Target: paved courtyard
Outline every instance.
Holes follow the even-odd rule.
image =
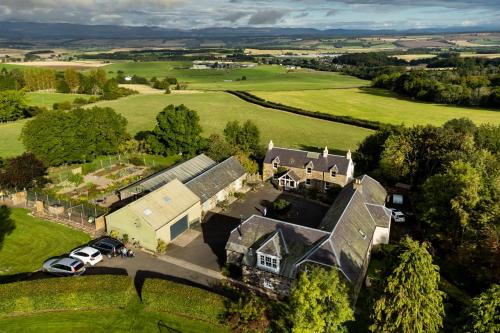
[[[203,223],[198,228],[200,235],[192,240],[189,244],[182,246],[174,244],[169,245],[166,255],[170,257],[177,258],[214,271],[220,271],[220,267],[225,264],[225,246],[231,231],[242,221],[255,214],[262,215],[264,207],[269,207],[272,202],[279,198],[283,198],[291,202],[292,206],[291,210],[284,216],[274,216],[269,212],[268,217],[280,219],[288,222],[312,227],[316,227],[320,222],[328,209],[327,205],[320,204],[291,194],[282,192],[277,190],[269,184],[266,184],[256,192],[248,192],[244,200],[233,203],[227,211],[218,213],[214,212],[209,212],[206,216]]]

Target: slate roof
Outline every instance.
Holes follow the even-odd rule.
[[[256,251],[265,252],[273,255],[273,248],[274,244],[268,244],[278,235],[286,245],[288,253],[284,256],[280,263],[280,275],[286,276],[292,278],[295,276],[296,264],[314,247],[328,238],[329,233],[319,230],[272,219],[260,216],[253,215],[232,231],[225,249],[240,253],[244,255],[244,263],[251,266],[255,266],[256,262]]]
[[[120,195],[121,200],[125,199],[133,195],[153,191],[159,188],[174,179],[178,179],[181,183],[185,183],[190,180],[216,165],[217,163],[204,154],[201,154],[184,162],[180,163],[149,176],[127,186],[122,188],[117,191]]]
[[[255,266],[256,257],[253,249],[258,249],[263,252],[282,257],[280,269],[280,274],[289,277],[294,277],[297,266],[307,261],[331,267],[337,267],[351,283],[358,284],[363,276],[368,260],[368,254],[376,226],[389,227],[391,214],[388,209],[384,207],[386,192],[382,185],[372,178],[365,175],[359,179],[360,186],[355,185],[355,179],[344,187],[325,216],[318,229],[314,229],[257,216],[253,216],[241,224],[240,229],[236,228],[231,233],[226,249],[244,254],[244,264]],[[280,248],[284,247],[278,242],[282,240],[276,236],[283,234],[282,241],[288,248],[289,254],[283,256]]]
[[[337,166],[338,171],[337,172],[342,175],[346,175],[349,167],[349,160],[344,156],[328,154],[326,158],[320,153],[316,153],[299,150],[284,148],[274,147],[267,151],[264,161],[264,163],[271,164],[277,156],[280,162],[280,166],[299,168],[305,168],[308,163],[312,162],[315,170],[323,172],[329,172],[332,167]]]
[[[124,207],[128,214],[133,219],[142,219],[156,231],[174,219],[199,202],[199,198],[177,179],[175,179],[158,189]]]
[[[298,183],[300,181],[300,177],[292,170],[289,170],[282,175],[277,178],[280,179],[286,176],[287,175],[293,180]]]
[[[186,186],[201,199],[201,203],[204,203],[233,182],[245,175],[245,170],[236,157],[233,156],[214,166],[186,183]]]

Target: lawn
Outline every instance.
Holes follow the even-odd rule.
[[[115,332],[120,333],[124,332],[145,333],[155,332],[164,333],[178,332],[189,333],[208,332],[206,333],[229,332],[225,328],[199,321],[166,313],[158,313],[143,311],[105,310],[95,311],[67,311],[44,313],[39,314],[8,317],[0,318],[0,326],[2,332],[16,333],[46,333],[59,332],[86,333],[90,332],[97,333],[108,333]]]
[[[353,126],[316,119],[268,109],[245,102],[234,96],[223,92],[206,92],[193,94],[149,95],[135,95],[113,101],[105,101],[97,103],[97,105],[111,107],[126,117],[129,121],[128,130],[133,134],[141,130],[150,130],[156,125],[155,117],[164,107],[170,104],[176,105],[183,104],[198,112],[203,130],[203,135],[207,136],[213,133],[221,133],[227,122],[232,120],[245,121],[249,119],[255,122],[261,131],[261,143],[265,144],[271,139],[278,145],[287,147],[304,148],[320,148],[327,146],[333,150],[341,151],[354,150],[361,141],[373,131]]]
[[[20,154],[25,150],[19,138],[20,133],[22,128],[27,120],[19,120],[19,121],[4,123],[0,123],[0,157],[2,158],[15,156]]]
[[[32,272],[39,269],[45,259],[66,253],[76,247],[89,241],[90,237],[85,233],[51,222],[32,217],[28,215],[28,210],[16,208],[12,210],[11,218],[15,221],[16,227],[12,234],[6,236],[2,250],[0,252],[0,275],[9,275],[26,272]]]
[[[304,69],[289,71],[283,66],[259,65],[253,68],[241,69],[229,69],[225,70],[215,69],[196,70],[190,69],[191,62],[118,62],[103,68],[113,75],[119,70],[123,71],[126,75],[136,75],[150,78],[154,76],[159,78],[168,76],[175,77],[180,81],[188,83],[188,89],[197,90],[261,90],[265,91],[318,89],[333,88],[358,87],[366,85],[370,82],[353,77],[333,72],[323,72]],[[245,75],[246,80],[239,80]]]
[[[312,90],[304,91],[272,91],[268,92],[256,91],[251,93],[267,100],[312,111],[316,111],[377,121],[384,123],[412,125],[422,125],[426,124],[441,125],[449,119],[467,117],[477,123],[487,123],[500,124],[500,111],[474,108],[452,106],[429,103],[415,102],[408,99],[401,98],[386,90],[371,88],[355,88],[349,89]]]
[[[28,104],[38,106],[45,107],[49,109],[52,109],[53,104],[68,101],[72,102],[75,98],[79,97],[88,98],[91,96],[90,95],[76,94],[50,93],[38,92],[31,92],[27,94]]]

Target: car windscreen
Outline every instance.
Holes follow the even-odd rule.
[[[97,251],[91,254],[92,259],[93,258],[94,258],[100,255],[100,253],[101,252]]]
[[[72,263],[72,267],[73,266],[75,270],[80,270],[84,265],[83,263],[79,261],[76,261]]]

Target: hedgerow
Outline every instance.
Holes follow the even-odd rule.
[[[142,289],[142,301],[146,308],[152,310],[171,313],[184,316],[216,324],[219,323],[225,311],[225,304],[226,298],[220,295],[198,288],[176,283],[171,281],[156,279],[147,279]]]
[[[265,107],[279,110],[310,117],[325,120],[351,125],[374,130],[378,130],[385,127],[390,127],[391,125],[369,120],[354,118],[347,116],[342,116],[326,113],[314,111],[310,111],[265,100],[261,98],[244,91],[227,91],[227,92],[240,98],[245,101]]]
[[[0,284],[0,315],[6,315],[28,313],[43,311],[86,309],[116,308],[125,306],[131,298],[136,295],[132,278],[124,276],[101,276],[94,276],[59,278],[55,278],[20,282],[5,284]]]

